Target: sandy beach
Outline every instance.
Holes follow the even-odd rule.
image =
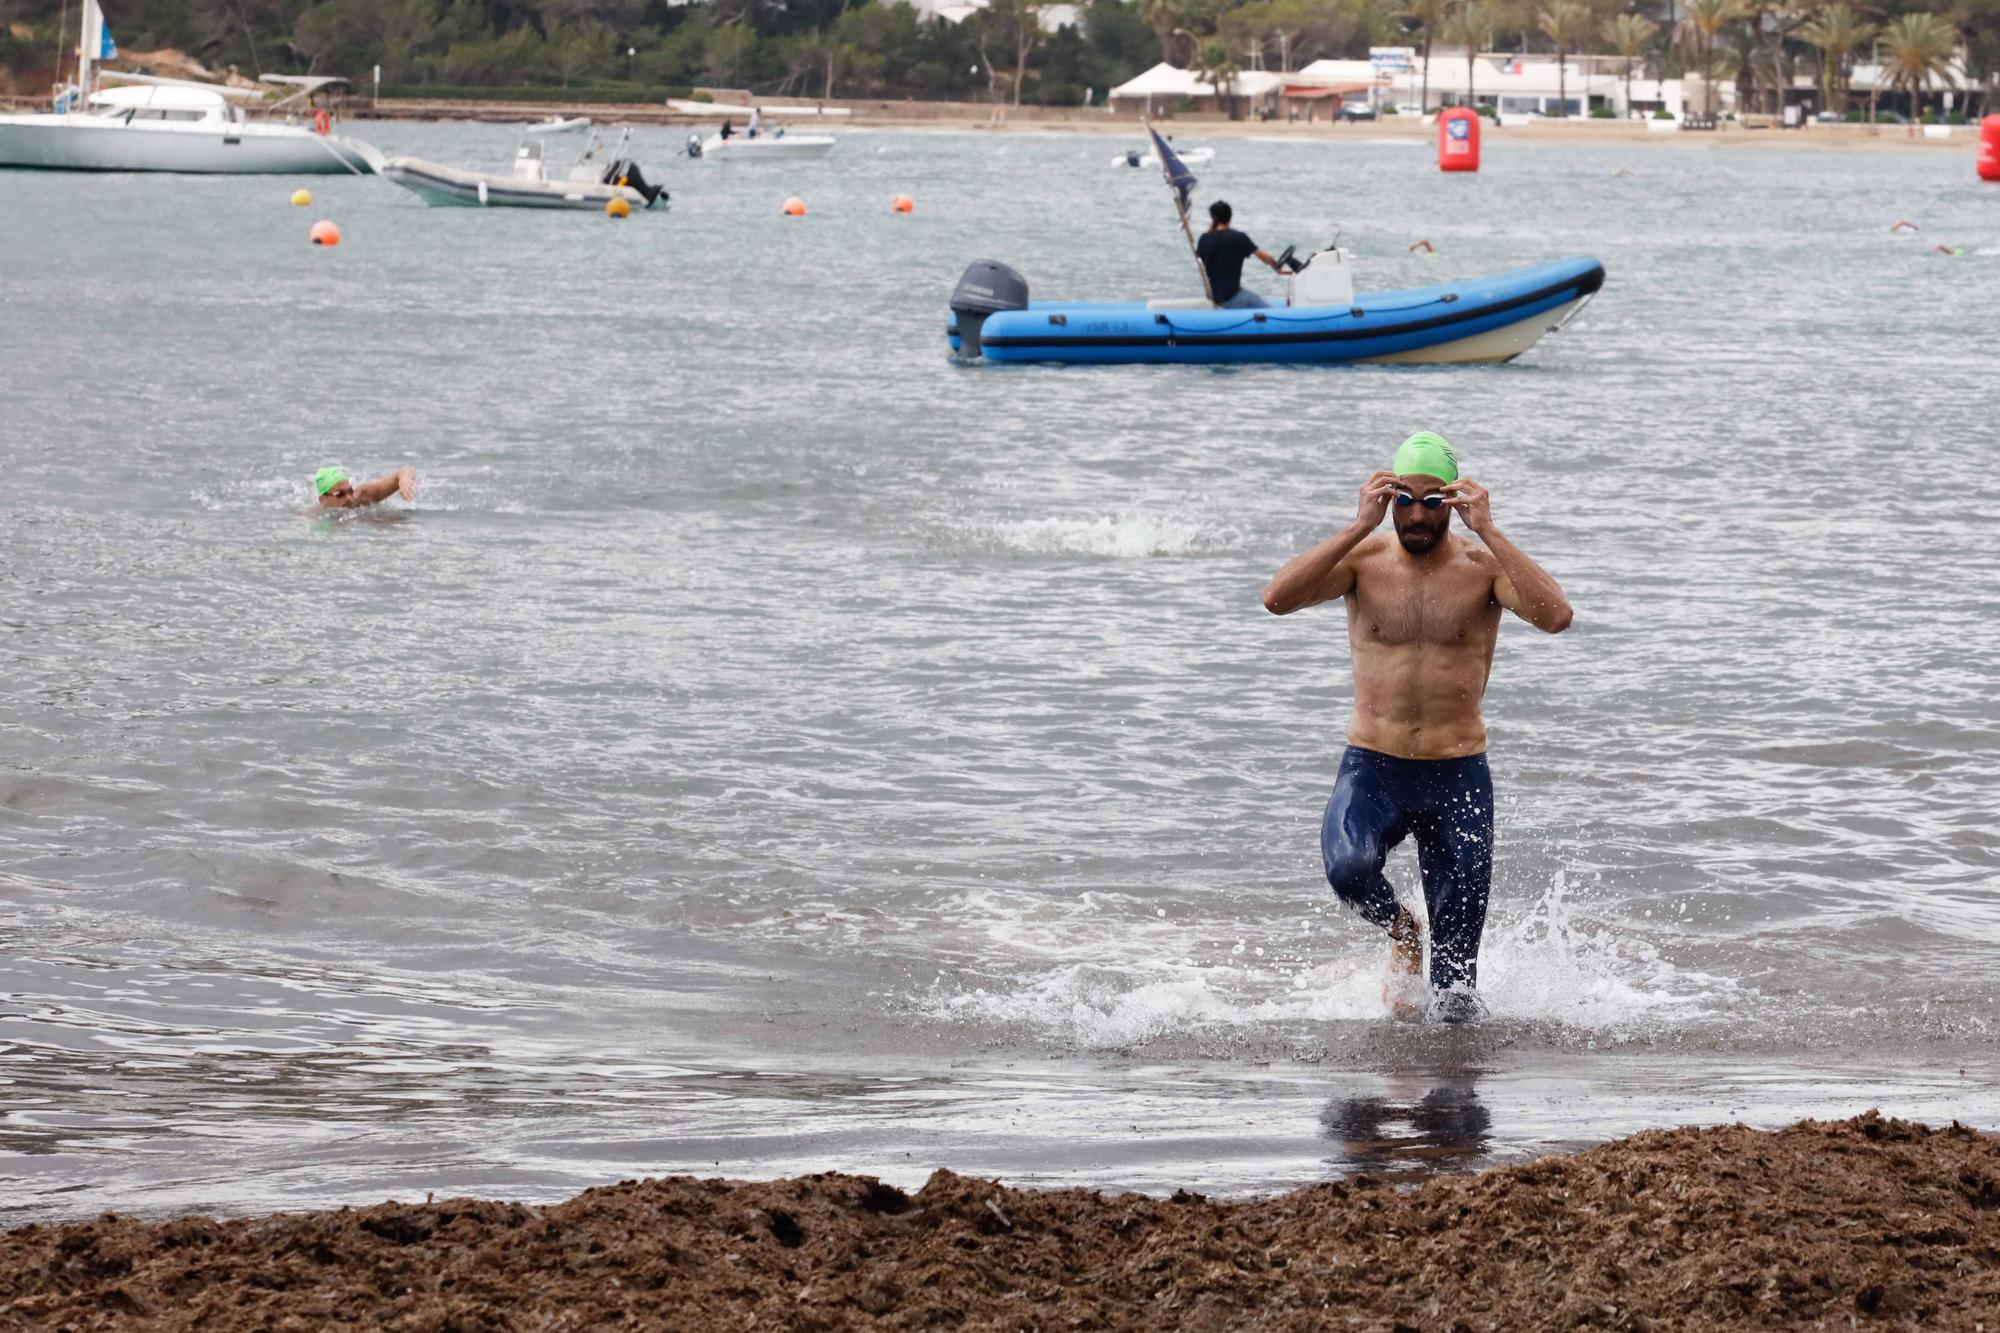
[[[683,1177],[619,1183],[550,1207],[458,1199],[241,1219],[144,1222],[108,1214],[92,1222],[18,1229],[0,1239],[0,1326],[212,1330],[362,1326],[403,1329],[686,1328],[696,1315],[719,1326],[792,1328],[1391,1328],[1416,1330],[1904,1327],[1983,1330],[2000,1310],[2000,1140],[1958,1126],[1937,1130],[1872,1114],[1763,1132],[1738,1126],[1646,1132],[1578,1154],[1405,1188],[1364,1174],[1249,1203],[1217,1203],[1185,1190],[1166,1199],[1075,1190],[1032,1192],[939,1171],[914,1196],[869,1178],[829,1174],[754,1184]]]
[[[1976,152],[1978,125],[1953,126],[1945,138],[1926,137],[1918,126],[1852,124],[1812,125],[1798,131],[1725,122],[1712,132],[1660,132],[1646,122],[1579,118],[1567,121],[1548,119],[1521,126],[1484,125],[1489,144],[1621,144],[1687,148],[1882,152],[1889,151]],[[1136,111],[1040,107],[1003,108],[999,121],[984,103],[825,103],[847,112],[839,117],[792,117],[785,122],[796,130],[836,134],[844,130],[977,132],[1008,136],[1026,134],[1143,135],[1142,118]],[[549,116],[587,116],[610,123],[711,128],[727,115],[741,120],[749,108],[718,103],[713,114],[692,115],[657,104],[574,104],[385,99],[352,104],[346,113],[353,119],[519,123]],[[1234,120],[1210,113],[1161,117],[1155,122],[1164,132],[1194,141],[1256,139],[1334,143],[1392,138],[1429,142],[1438,131],[1415,115],[1389,116],[1366,122],[1305,122]]]

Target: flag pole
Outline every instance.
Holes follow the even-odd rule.
[[[1201,280],[1204,296],[1213,306],[1214,300],[1206,267],[1200,261],[1196,241],[1192,233],[1186,208],[1179,189],[1174,184],[1171,167],[1165,154],[1159,151],[1159,137],[1148,119],[1143,122],[1148,133],[1156,140],[1156,154],[1160,156],[1162,173],[1174,199],[1178,218]]]

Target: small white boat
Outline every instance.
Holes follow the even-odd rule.
[[[744,133],[737,133],[725,139],[718,134],[705,137],[691,136],[685,150],[690,158],[724,161],[806,160],[824,158],[837,142],[831,136],[790,134],[781,131],[761,133],[754,138]]]
[[[0,167],[219,174],[369,174],[382,162],[382,155],[369,144],[333,136],[324,112],[309,126],[249,120],[228,98],[262,94],[186,81],[94,70],[97,61],[117,55],[96,0],[84,0],[75,89],[58,99],[57,109],[49,113],[0,114]],[[136,85],[99,89],[100,78]]]
[[[530,134],[556,134],[589,128],[593,121],[588,117],[571,117],[567,118],[552,115],[544,120],[532,123],[524,127],[524,132]]]
[[[1132,149],[1112,159],[1112,165],[1117,166],[1159,168],[1162,164],[1156,153],[1146,150]],[[1199,147],[1184,150],[1176,149],[1176,154],[1185,165],[1196,166],[1212,162],[1215,157],[1215,149],[1208,147]]]
[[[667,191],[646,181],[636,164],[622,155],[630,134],[628,129],[607,165],[595,159],[600,145],[595,136],[563,181],[549,179],[539,139],[521,143],[510,173],[488,173],[442,165],[403,155],[386,160],[380,174],[434,206],[505,207],[601,210],[616,198],[637,209],[667,204]]]

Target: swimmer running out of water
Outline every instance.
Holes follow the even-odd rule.
[[[1385,998],[1399,1018],[1418,1015],[1411,993],[1423,957],[1423,927],[1398,903],[1383,870],[1389,851],[1409,836],[1416,838],[1430,937],[1431,1014],[1444,1022],[1463,1022],[1485,1012],[1476,995],[1478,953],[1487,909],[1493,854],[1493,798],[1481,709],[1503,608],[1552,635],[1569,627],[1573,612],[1558,582],[1504,536],[1492,518],[1488,491],[1460,473],[1452,446],[1433,432],[1419,432],[1400,445],[1391,471],[1377,471],[1362,485],[1356,517],[1344,530],[1288,562],[1263,590],[1265,608],[1279,616],[1340,598],[1346,605],[1354,684],[1353,716],[1320,836],[1326,875],[1335,893],[1391,938]],[[1476,545],[1449,532],[1454,512],[1481,541]],[[1374,531],[1393,507],[1394,538]]]
[[[374,505],[398,493],[405,500],[414,500],[417,490],[415,469],[406,465],[389,474],[357,485],[338,467],[323,467],[315,474],[314,483],[320,508],[358,508]]]

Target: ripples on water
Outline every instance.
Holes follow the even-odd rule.
[[[0,174],[0,442],[13,492],[5,552],[0,1031],[0,1206],[21,1213],[320,1202],[431,1188],[551,1193],[642,1170],[977,1169],[1028,1179],[1261,1189],[1393,1152],[1403,1124],[1421,1161],[1483,1161],[1668,1120],[1845,1113],[1872,1104],[1993,1124],[1997,582],[1989,328],[2000,220],[1964,155],[1501,146],[1477,180],[1441,178],[1411,145],[1226,143],[1204,178],[1260,241],[1355,245],[1367,286],[1395,286],[1589,252],[1612,276],[1581,320],[1512,367],[1474,370],[957,369],[943,357],[944,292],[972,257],[1015,262],[1042,294],[1106,298],[1187,286],[1188,261],[1150,176],[1106,170],[1107,139],[849,134],[828,164],[779,170],[672,164],[673,214],[632,221],[429,210],[379,181],[315,184],[347,243],[318,253],[276,183]],[[1489,703],[1503,845],[1483,973],[1496,1021],[1468,1034],[1385,1024],[1375,984],[1381,941],[1327,905],[1314,840],[1349,698],[1338,612],[1272,620],[1256,595],[1275,566],[1346,519],[1358,481],[1413,427],[1449,433],[1510,533],[1565,581],[1580,615],[1567,636],[1503,633]],[[304,518],[311,470],[329,460],[363,471],[414,461],[425,489],[414,509],[339,520]],[[502,129],[381,125],[380,146],[454,160],[506,158]]]

